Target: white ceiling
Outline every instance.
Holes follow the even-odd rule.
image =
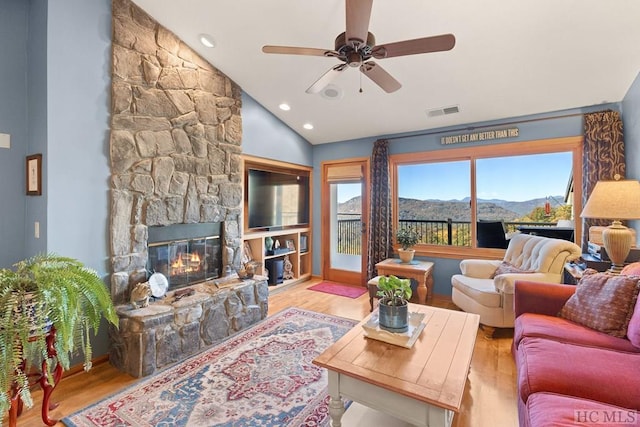
[[[363,93],[359,93],[361,73],[356,69],[346,69],[334,82],[344,93],[339,101],[308,94],[304,91],[331,67],[340,63],[336,58],[266,54],[260,50],[265,44],[333,49],[335,37],[345,30],[345,0],[133,0],[141,7],[242,87],[244,91],[312,144],[317,144],[507,118],[611,102],[621,101],[640,70],[640,0],[541,0],[531,1],[477,0],[437,1],[415,0],[374,0],[369,30],[380,44],[448,33],[456,35],[456,45],[451,51],[382,59],[376,61],[403,85],[399,91],[388,94],[362,75]],[[428,119],[426,110],[459,105],[460,113]],[[212,49],[206,48],[197,41],[200,33],[212,34],[218,46]],[[282,101],[291,104],[291,111],[285,112],[277,108]],[[302,127],[307,121],[315,126],[310,132]]]

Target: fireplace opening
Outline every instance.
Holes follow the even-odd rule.
[[[220,277],[222,273],[222,258],[221,223],[201,223],[197,224],[179,224],[155,227],[149,227],[148,248],[148,269],[151,273],[158,272],[164,274],[169,282],[169,290],[173,290]]]

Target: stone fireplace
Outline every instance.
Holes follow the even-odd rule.
[[[111,175],[110,200],[111,294],[120,316],[120,329],[111,331],[112,347],[110,359],[115,366],[136,376],[148,375],[156,369],[184,358],[242,329],[266,316],[268,289],[265,279],[240,281],[226,273],[240,264],[242,234],[241,113],[241,88],[129,0],[112,0],[112,63],[110,157]],[[153,301],[148,308],[133,309],[128,301],[134,285],[147,281],[150,264],[155,262],[158,269],[165,268],[173,285],[193,287],[193,295],[177,300],[171,291],[161,301]],[[177,238],[180,242],[163,246],[157,234],[173,228],[187,228],[212,223],[220,224],[216,232]],[[168,265],[161,267],[163,255]]]

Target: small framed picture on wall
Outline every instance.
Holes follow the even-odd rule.
[[[26,194],[32,196],[38,196],[42,194],[42,154],[34,154],[26,157]]]

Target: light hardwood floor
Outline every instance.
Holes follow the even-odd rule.
[[[510,349],[512,338],[512,330],[498,330],[494,339],[488,339],[479,331],[477,338],[461,412],[454,417],[453,427],[513,427],[518,425],[517,415],[516,372]],[[59,419],[96,402],[138,381],[139,380],[120,372],[107,363],[100,363],[87,373],[82,372],[65,377],[53,393],[52,401],[60,403],[58,407],[50,412],[52,417]],[[368,294],[354,299],[308,290],[308,287],[318,282],[318,279],[280,289],[274,288],[269,298],[269,315],[288,307],[293,306],[358,320],[369,314],[369,305]],[[18,426],[44,426],[40,417],[41,391],[37,390],[34,394],[34,407],[24,412],[18,420]],[[435,306],[456,309],[449,298],[436,295],[427,303]],[[55,426],[64,426],[59,421]],[[8,424],[5,417],[3,425]]]

